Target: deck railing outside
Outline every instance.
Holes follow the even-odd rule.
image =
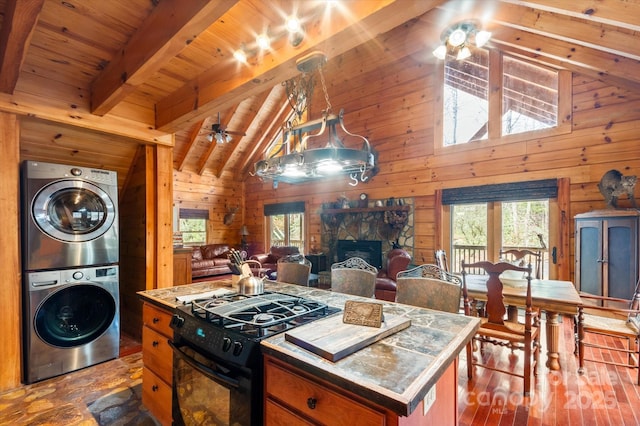
[[[461,262],[463,258],[466,263],[473,263],[488,260],[486,247],[482,246],[464,245],[454,245],[449,267],[452,272],[457,273],[461,273]],[[548,253],[546,250],[542,250],[543,256],[544,274],[546,279],[548,272]],[[541,249],[538,247],[504,247],[504,249],[528,249],[532,251],[537,251]],[[483,270],[480,269],[476,270],[470,270],[469,273],[476,274],[484,274]],[[533,262],[531,258],[529,262]]]

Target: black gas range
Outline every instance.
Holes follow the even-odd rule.
[[[328,316],[341,310],[316,301],[296,296],[273,292],[250,296],[238,294],[231,294],[204,300],[196,300],[189,305],[179,306],[174,314],[171,325],[174,331],[174,341],[179,339],[184,340],[213,356],[242,367],[250,367],[255,360],[260,340],[314,320]]]
[[[268,292],[258,295],[231,294],[204,300],[197,300],[188,305],[180,306],[175,309],[171,324],[174,334],[171,345],[174,349],[173,396],[173,414],[175,424],[191,424],[195,412],[200,419],[205,411],[208,417],[206,423],[214,424],[245,425],[261,424],[262,408],[262,358],[260,352],[260,341],[300,325],[337,313],[341,310],[307,298],[274,292]]]

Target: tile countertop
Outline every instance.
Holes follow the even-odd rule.
[[[263,352],[287,362],[292,365],[385,407],[402,416],[409,416],[469,341],[479,326],[480,321],[476,318],[419,308],[411,306],[381,301],[385,314],[406,316],[411,319],[411,326],[362,349],[336,362],[332,362],[287,341],[282,333],[261,342]],[[230,282],[222,280],[168,288],[139,292],[141,299],[172,308],[178,305],[177,296],[200,293],[222,287],[232,288]],[[276,291],[317,300],[342,309],[346,300],[371,300],[308,287],[265,281],[265,291]]]

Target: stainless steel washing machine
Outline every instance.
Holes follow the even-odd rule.
[[[120,331],[118,266],[112,266],[32,272],[25,274],[24,290],[23,329],[23,370],[25,383],[31,383],[73,371],[118,357]]]
[[[23,270],[32,271],[79,267],[84,266],[116,264],[119,259],[117,202],[117,173],[113,171],[40,162],[26,161],[23,165],[22,175],[23,219]]]

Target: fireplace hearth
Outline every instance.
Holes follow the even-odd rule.
[[[382,269],[382,241],[349,240],[338,240],[337,245],[337,251],[338,261],[340,262],[352,257],[359,257],[378,269]]]

